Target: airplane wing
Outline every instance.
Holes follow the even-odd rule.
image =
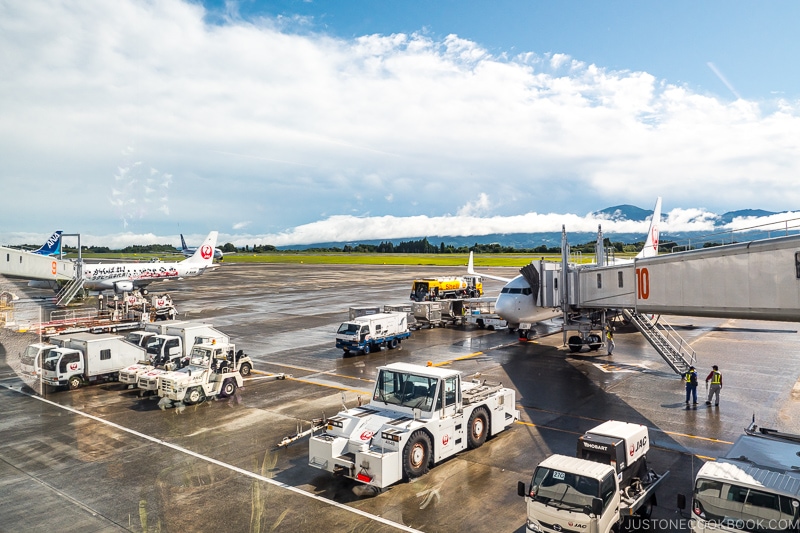
[[[483,273],[478,273],[474,271],[473,253],[471,250],[469,257],[467,273],[473,275],[479,275],[483,277],[500,281],[509,282],[513,280],[510,278],[506,278],[498,276],[491,275]]]

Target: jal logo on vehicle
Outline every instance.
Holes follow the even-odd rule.
[[[647,441],[647,437],[645,435],[644,437],[634,444],[630,446],[630,453],[629,451],[630,456],[633,456],[635,452],[641,449],[646,445]]]
[[[449,435],[445,434],[442,438],[442,442],[443,446],[445,446],[449,443],[449,439],[450,439]]]
[[[210,259],[213,255],[213,250],[211,246],[207,245],[203,245],[201,248],[201,257],[206,260]]]
[[[76,370],[78,367],[79,366],[78,363],[70,363],[69,366],[69,370]]]
[[[570,522],[568,522],[568,526],[577,528],[582,529],[588,528],[587,527],[587,525],[585,524]]]
[[[374,432],[368,430],[364,432],[360,435],[360,439],[365,441],[370,439],[374,436]]]

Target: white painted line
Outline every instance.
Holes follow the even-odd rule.
[[[80,416],[88,418],[119,430],[205,461],[241,474],[285,489],[298,494],[381,523],[403,531],[415,533],[422,533],[421,531],[409,527],[363,511],[359,509],[347,506],[275,480],[257,474],[192,451],[182,447],[133,430],[120,425],[69,407],[64,406],[41,397],[15,389],[7,385],[1,384],[7,389],[40,401]]]

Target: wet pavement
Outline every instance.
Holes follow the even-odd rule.
[[[407,303],[413,278],[460,274],[447,267],[227,264],[196,279],[152,285],[154,291],[170,293],[183,319],[210,321],[254,359],[256,371],[233,398],[180,408],[160,409],[156,398],[144,398],[116,383],[88,386],[75,391],[39,391],[38,385],[19,375],[19,352],[36,337],[7,330],[0,331],[0,396],[4,408],[0,423],[0,531],[242,531],[426,531],[524,532],[525,505],[516,492],[517,480],[528,481],[536,464],[552,453],[574,454],[578,435],[607,419],[647,424],[651,438],[650,467],[671,473],[660,488],[653,516],[662,531],[686,531],[686,516],[676,510],[676,493],[690,494],[693,476],[706,460],[724,454],[754,415],[758,425],[800,434],[800,363],[797,324],[684,317],[665,317],[698,353],[699,406],[685,407],[683,383],[636,330],[622,326],[616,331],[613,357],[601,352],[570,354],[560,332],[523,344],[507,332],[454,327],[417,330],[399,349],[346,357],[334,347],[334,332],[353,306]],[[307,465],[307,439],[279,449],[282,438],[308,428],[311,420],[357,404],[359,396],[368,397],[378,366],[397,361],[446,366],[515,388],[522,420],[480,447],[445,461],[417,480],[399,483],[377,495],[352,480],[338,479]],[[703,379],[716,363],[725,377],[719,407],[705,407]],[[11,290],[26,299],[47,294],[1,279],[0,290]],[[496,294],[503,283],[487,280],[487,294]],[[291,373],[290,380],[273,381],[267,376],[280,372]],[[490,273],[512,277],[516,270],[497,268]],[[16,312],[20,316],[38,304],[29,301]]]

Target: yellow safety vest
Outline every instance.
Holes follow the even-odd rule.
[[[696,375],[696,371],[689,371],[691,372],[687,372],[685,376],[685,380],[687,383],[691,383],[693,374]]]
[[[721,383],[721,375],[719,372],[715,371],[713,374],[711,382],[712,385],[720,385]]]

